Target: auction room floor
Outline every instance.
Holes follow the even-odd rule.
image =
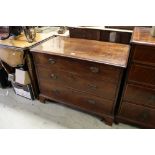
[[[115,125],[114,123],[112,127],[111,127],[107,125],[100,121],[100,119],[90,115],[61,105],[54,103],[48,102],[45,104],[43,104],[36,100],[35,101],[31,101],[22,97],[15,95],[13,89],[1,89],[0,87],[0,128],[53,128],[70,128],[74,129],[80,128],[93,129],[97,128],[98,129],[105,129],[103,128],[109,129],[113,128],[113,129],[117,128],[122,129],[130,128],[134,128],[134,127],[127,125],[123,124]]]

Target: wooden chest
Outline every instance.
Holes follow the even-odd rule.
[[[126,78],[126,83],[124,87],[124,90],[122,99],[117,118],[117,121],[121,122],[130,123],[134,124],[141,127],[150,128],[155,128],[155,38],[151,37],[149,28],[135,28],[133,35],[133,37],[131,43],[132,44],[131,51],[131,55],[129,63],[128,70]]]
[[[39,84],[40,93],[39,97],[41,102],[45,102],[45,99],[47,99],[60,102],[70,106],[99,116],[104,119],[106,123],[111,125],[113,121],[114,117],[114,110],[117,99],[118,94],[121,80],[124,68],[126,68],[129,52],[129,46],[127,45],[103,42],[90,40],[61,37],[56,37],[36,47],[31,49],[33,56]]]

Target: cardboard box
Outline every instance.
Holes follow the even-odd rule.
[[[34,93],[32,87],[32,85],[31,84],[27,85],[23,85],[15,82],[12,82],[12,85],[14,90],[16,94],[24,97],[28,99],[33,100],[35,99]]]
[[[18,84],[26,85],[31,84],[31,82],[28,71],[24,71],[19,69],[16,69],[15,74],[15,82],[20,83]]]

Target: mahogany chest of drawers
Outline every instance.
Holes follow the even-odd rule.
[[[136,27],[133,34],[131,42],[131,52],[129,64],[127,72],[126,81],[124,88],[123,94],[120,107],[118,112],[117,119],[118,122],[131,123],[140,127],[149,128],[155,128],[155,38],[151,37],[150,32],[150,28],[140,28]]]
[[[107,124],[111,125],[114,119],[114,111],[116,102],[124,69],[125,69],[127,64],[129,52],[129,46],[127,45],[104,42],[90,40],[61,37],[60,36],[51,39],[31,49],[34,60],[38,81],[40,92],[39,98],[43,103],[47,99],[59,102],[67,105],[96,115],[101,117]]]

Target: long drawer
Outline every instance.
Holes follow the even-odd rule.
[[[53,85],[53,83],[61,84],[62,85],[71,87],[71,88],[86,92],[93,94],[97,96],[102,97],[106,99],[114,100],[116,96],[117,88],[117,86],[118,84],[102,81],[101,80],[97,81],[96,81],[93,79],[90,80],[90,78],[82,77],[82,75],[81,74],[77,75],[76,74],[65,71],[53,69],[46,69],[38,65],[36,66],[38,73],[38,77],[41,84],[43,81],[49,85]]]
[[[40,83],[40,88],[41,94],[42,94],[49,97],[50,99],[54,100],[71,105],[73,105],[85,110],[87,110],[95,113],[101,115],[106,114],[104,113],[108,114],[112,113],[113,106],[113,102],[108,100],[105,100],[101,98],[95,96],[87,93],[83,93],[66,87],[62,86],[59,84],[54,83],[51,88],[47,83],[43,82]]]
[[[142,46],[136,45],[134,50],[133,61],[139,62],[145,64],[149,64],[155,66],[155,48],[147,46]]]
[[[136,85],[128,84],[127,84],[124,96],[123,101],[128,101],[136,104],[148,106],[155,107],[155,89],[152,89]]]
[[[154,126],[155,128],[155,109],[151,109],[143,106],[132,104],[127,102],[123,102],[119,113],[119,116],[127,119],[128,120],[135,122],[135,123],[144,125],[149,127],[153,127]]]
[[[134,81],[139,83],[146,84],[154,86],[155,89],[155,68],[144,66],[140,65],[136,65],[135,63],[131,65],[131,70],[130,68],[128,80],[130,81]]]
[[[101,80],[103,80],[111,82],[118,82],[118,80],[120,77],[121,70],[120,68],[107,65],[105,65],[93,62],[84,61],[70,58],[66,58],[58,56],[48,55],[48,54],[32,53],[34,54],[35,64],[37,64],[41,65],[46,68],[51,69],[53,68],[75,73],[76,74],[80,74],[84,76],[91,77],[91,79],[95,79],[96,81]]]

